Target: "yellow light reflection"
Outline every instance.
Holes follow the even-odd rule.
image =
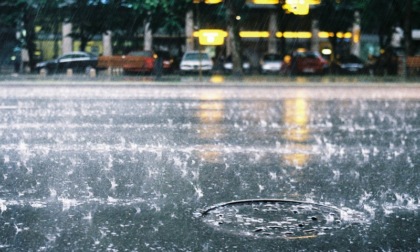
[[[224,83],[224,76],[220,75],[214,75],[210,78],[210,82],[215,84],[219,84]]]
[[[225,105],[223,99],[223,92],[211,91],[207,93],[203,93],[200,97],[200,103],[196,115],[199,121],[197,129],[197,133],[199,138],[204,139],[215,139],[223,137],[223,129],[221,125],[224,115],[224,111]],[[212,163],[217,163],[221,162],[222,151],[220,151],[218,146],[212,145],[204,145],[196,154],[202,159],[207,162]]]
[[[223,159],[222,151],[220,151],[220,146],[214,145],[203,145],[195,154],[204,161],[206,162],[215,164],[216,163],[220,163],[224,162]]]
[[[292,153],[282,155],[284,160],[287,164],[298,166],[303,166],[308,162],[309,156],[308,152],[309,148],[306,144],[310,134],[310,131],[308,126],[309,120],[309,106],[307,102],[304,98],[298,98],[294,99],[288,99],[284,101],[284,109],[285,107],[284,118],[285,129],[283,135],[284,139],[289,140],[289,147],[292,151]]]
[[[222,120],[223,116],[223,110],[224,104],[220,102],[208,102],[204,103],[201,103],[200,106],[199,114],[198,114],[201,123],[210,124],[216,124],[220,122]],[[213,136],[207,136],[209,135],[205,134],[206,137],[203,138],[210,138]],[[204,128],[209,129],[209,126]]]
[[[307,127],[308,121],[308,106],[306,100],[299,98],[300,99],[285,100],[285,108],[284,121],[286,125],[290,130],[286,136],[285,135],[286,139],[296,142],[303,142],[308,139],[309,131]]]
[[[309,157],[308,151],[310,151],[309,146],[302,144],[293,144],[289,146],[288,146],[293,152],[294,153],[284,154],[283,153],[282,157],[285,163],[292,166],[302,167],[307,164],[310,156]]]
[[[197,129],[197,133],[199,138],[204,139],[215,139],[223,137],[223,129],[221,125],[224,115],[224,109],[225,105],[223,101],[223,95],[221,92],[217,92],[213,91],[202,95],[200,98],[200,103],[198,107],[197,116],[199,123]],[[196,153],[201,158],[207,162],[215,163],[219,162],[222,155],[217,146],[204,146],[201,150]]]

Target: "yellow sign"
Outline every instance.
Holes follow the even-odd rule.
[[[292,13],[296,15],[307,15],[309,12],[309,4],[302,0],[288,0],[285,2],[287,3],[283,5],[283,9],[284,9],[288,12]]]
[[[283,6],[283,9],[290,13],[292,13],[296,15],[307,15],[309,12],[310,5],[314,5],[319,4],[322,2],[319,0],[286,0],[286,2]]]
[[[199,36],[199,44],[202,45],[223,45],[224,43],[224,38],[227,37],[227,32],[223,31],[224,30],[212,29],[203,29],[198,31],[198,34],[194,34]]]

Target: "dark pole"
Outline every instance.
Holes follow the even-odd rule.
[[[198,44],[199,66],[199,81],[202,82],[202,66],[201,49],[201,45],[199,40]],[[201,27],[200,18],[200,13],[199,4],[200,3],[196,4],[196,8],[197,22],[197,31],[199,31]]]
[[[405,12],[404,29],[404,35],[405,41],[404,39],[404,44],[406,55],[410,55],[411,53],[411,45],[412,37],[411,32],[412,7],[412,0],[406,0]]]

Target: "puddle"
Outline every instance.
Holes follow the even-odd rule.
[[[336,231],[352,225],[361,225],[366,223],[366,216],[362,213],[346,208],[342,209],[332,206],[316,203],[283,199],[249,199],[244,200],[221,203],[195,213],[196,217],[201,218],[203,222],[219,231],[244,236],[249,236],[259,238],[270,238],[301,239],[314,238],[323,235],[332,234]]]

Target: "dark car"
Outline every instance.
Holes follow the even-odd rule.
[[[223,69],[225,73],[232,73],[233,68],[232,57],[230,54],[224,61],[223,64]],[[250,73],[251,71],[251,65],[249,60],[248,57],[244,56],[242,56],[242,69],[244,73]]]
[[[51,74],[68,71],[66,69],[71,69],[75,72],[83,72],[88,73],[92,69],[96,69],[98,61],[98,57],[92,54],[84,52],[72,52],[64,55],[56,59],[41,62],[37,64],[35,68],[38,72],[42,70],[46,71],[46,73]]]
[[[323,74],[327,73],[329,68],[329,64],[327,60],[322,57],[319,52],[313,51],[299,51],[293,53],[291,62],[290,69],[291,73],[296,74]]]
[[[366,64],[363,60],[356,56],[351,54],[348,55],[338,56],[337,57],[337,58],[331,62],[331,72],[335,74],[363,74],[368,73],[368,68]]]

